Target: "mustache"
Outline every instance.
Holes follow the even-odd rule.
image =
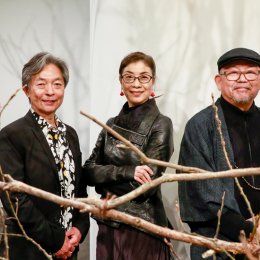
[[[248,89],[249,90],[253,88],[253,87],[250,82],[245,84],[240,84],[234,83],[232,86],[232,90],[243,88]]]

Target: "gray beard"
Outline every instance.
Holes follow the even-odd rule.
[[[248,104],[252,102],[253,102],[254,98],[251,96],[247,97],[240,97],[238,98],[232,97],[232,99],[236,104],[245,105],[243,104]]]

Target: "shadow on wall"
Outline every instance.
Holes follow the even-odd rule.
[[[166,212],[168,218],[175,230],[189,232],[189,228],[186,224],[181,222],[178,206],[177,207],[178,201],[178,184],[176,183],[166,183],[162,185],[162,187],[163,201]],[[183,242],[172,240],[173,248],[177,255],[178,255],[179,259],[186,259],[186,260],[190,259],[189,255],[189,251],[190,249],[189,244],[187,244]],[[168,169],[166,173],[169,173]]]
[[[90,243],[88,242],[90,241],[89,232],[88,234],[84,241],[80,246],[78,257],[78,260],[90,260],[90,258],[89,251],[90,253],[89,247]]]

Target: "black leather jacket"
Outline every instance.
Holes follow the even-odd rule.
[[[173,151],[173,131],[171,119],[161,114],[160,113],[154,99],[150,99],[149,101],[133,109],[129,109],[127,103],[123,107],[123,108],[117,117],[109,119],[107,124],[135,145],[149,157],[165,161],[169,161]],[[140,185],[134,179],[134,175],[135,167],[142,164],[139,157],[135,153],[128,149],[124,149],[116,147],[120,142],[104,130],[102,130],[97,140],[96,145],[90,157],[85,163],[83,168],[87,177],[87,181],[88,185],[96,187],[96,191],[104,197],[108,191],[119,196],[127,193],[133,190]],[[163,205],[161,195],[161,189],[158,187],[149,191],[137,198],[116,208],[118,210],[136,216],[140,217],[152,223],[163,226],[167,226],[167,219]],[[166,168],[160,167],[153,165],[147,165],[154,171],[153,179],[159,177]],[[114,222],[113,226],[119,225]]]

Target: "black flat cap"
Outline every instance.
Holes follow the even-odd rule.
[[[244,60],[249,61],[255,63],[260,66],[260,55],[256,52],[250,49],[244,48],[235,48],[225,53],[219,58],[217,62],[218,68],[219,71],[223,66],[227,65],[227,64],[237,60]]]

